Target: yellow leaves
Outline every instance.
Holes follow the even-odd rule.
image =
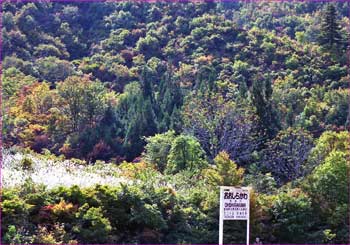
[[[121,176],[125,176],[127,178],[133,179],[138,177],[140,174],[148,169],[152,169],[153,167],[145,162],[143,161],[136,163],[129,163],[124,161],[119,167],[121,171]]]
[[[67,214],[68,213],[72,214],[73,213],[77,211],[77,207],[75,206],[71,203],[67,203],[63,200],[61,200],[60,203],[54,205],[52,209],[52,212],[56,215],[58,216]]]
[[[196,71],[192,65],[181,62],[180,65],[179,70],[175,72],[175,75],[179,77],[180,79],[180,86],[183,87],[191,87],[193,84],[195,80],[195,73]]]
[[[46,133],[47,131],[47,127],[37,124],[30,124],[17,134],[19,135],[18,136],[21,140],[22,144],[26,147],[30,147],[32,143],[36,136],[42,135]]]
[[[53,105],[55,101],[55,97],[53,93],[50,89],[48,84],[46,83],[36,83],[26,90],[23,90],[21,96],[22,98],[18,99],[17,102],[18,106],[22,109],[22,111],[31,113],[32,114],[45,114]]]
[[[64,228],[64,224],[56,223],[49,229],[43,225],[39,225],[38,227],[37,234],[35,237],[34,243],[41,244],[66,244],[68,241],[68,244],[77,244],[77,240],[67,240],[71,237],[67,234]]]
[[[213,186],[217,186],[221,185],[220,184],[218,184],[223,182],[223,178],[219,175],[216,169],[204,169],[202,172],[202,174],[208,182],[208,183]]]
[[[303,191],[301,188],[295,188],[291,190],[290,193],[291,196],[296,198],[302,195],[305,195],[306,197],[306,193],[304,192]]]
[[[117,64],[113,64],[111,68],[112,68],[113,72],[116,76],[121,77],[125,79],[128,79],[129,77],[130,76],[128,67],[123,65]]]
[[[47,123],[49,111],[54,105],[57,101],[54,93],[50,89],[48,83],[36,83],[28,87],[23,88],[18,98],[17,98],[14,106],[10,107],[9,111],[9,115],[13,118],[21,118],[28,121],[33,124],[39,124],[43,125]]]
[[[210,185],[215,186],[237,186],[241,184],[243,180],[244,169],[237,166],[237,165],[234,161],[230,160],[229,155],[223,151],[216,156],[214,160],[215,166],[211,168],[203,170],[202,174],[207,180]]]
[[[43,126],[38,124],[32,124],[34,125],[29,125],[28,129],[33,133],[39,135],[37,134],[41,134],[45,132],[46,131],[46,127]]]
[[[9,200],[4,200],[0,205],[2,212],[3,216],[4,214],[9,215],[17,215],[22,212],[28,210],[32,210],[30,209],[34,208],[34,205],[28,204],[23,201],[23,200],[16,196]]]
[[[145,62],[145,56],[143,54],[139,54],[135,56],[131,59],[133,59],[133,63],[138,65],[139,64],[144,64]]]
[[[113,107],[115,107],[118,103],[118,94],[114,91],[109,91],[109,92],[105,94],[105,98],[104,98],[107,103],[108,104]]]
[[[254,191],[255,190],[251,188],[249,191],[250,207],[250,219],[252,223],[256,223],[263,219],[261,218],[265,216],[266,216],[266,214],[262,208],[262,205],[260,205],[259,200],[259,194]]]
[[[214,58],[212,55],[204,56],[205,55],[198,57],[195,61],[195,63],[204,64],[202,65],[207,64],[211,64]]]
[[[53,236],[53,235],[47,232],[46,229],[45,230],[38,234],[36,239],[40,241],[41,243],[46,244],[53,244],[57,243],[57,242]],[[46,234],[47,233],[49,234]]]
[[[323,110],[327,110],[328,108],[328,106],[326,102],[319,102],[318,104],[317,102],[317,107],[320,108],[321,112]]]

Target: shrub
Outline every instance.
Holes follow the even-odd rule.
[[[74,219],[74,215],[77,210],[77,205],[73,205],[72,203],[67,203],[63,200],[61,200],[60,203],[56,204],[52,207],[52,211],[53,213],[57,218],[60,222],[65,222],[69,223]]]
[[[233,161],[229,159],[229,155],[225,152],[221,152],[214,158],[215,168],[207,169],[204,171],[204,175],[207,179],[209,183],[210,184],[214,186],[236,186],[242,183],[244,170],[243,168],[238,168],[237,164]]]
[[[98,142],[100,143],[95,144],[95,145],[92,150],[93,151],[88,154],[88,159],[89,159],[93,162],[95,162],[97,159],[102,160],[109,160],[112,155],[112,150],[110,146],[103,141],[102,140]]]
[[[84,204],[79,210],[76,216],[79,220],[79,223],[73,229],[73,230],[79,238],[82,243],[106,243],[108,240],[108,236],[112,228],[108,219],[104,217],[102,211],[101,207],[98,208],[92,207],[90,209],[88,204]]]
[[[11,228],[12,230],[10,233],[12,232],[13,234],[13,228],[9,227],[11,226],[20,227],[24,227],[28,226],[29,216],[30,211],[32,207],[32,206],[27,204],[17,196],[12,196],[10,200],[6,198],[5,200],[4,196],[1,205],[1,223],[2,227],[6,227],[2,230],[5,234],[7,232],[7,228]]]
[[[79,243],[75,240],[71,239],[71,236],[65,231],[64,226],[63,224],[55,223],[52,228],[49,228],[45,226],[41,225],[39,225],[36,236],[35,237],[34,243],[43,244],[75,244]]]
[[[306,193],[303,192],[299,189],[294,189],[287,192],[282,192],[277,195],[277,199],[273,203],[271,210],[274,227],[273,231],[274,235],[278,240],[278,242],[289,242],[298,243],[307,242],[306,238],[308,230],[313,226],[312,217],[311,198],[308,197]]]
[[[168,157],[168,162],[166,170],[167,173],[176,173],[182,170],[188,170],[193,171],[204,168],[207,164],[204,152],[196,138],[186,135],[179,135],[173,142],[170,149]]]
[[[4,242],[10,244],[19,244],[24,243],[22,239],[23,239],[21,234],[17,232],[17,230],[15,226],[14,225],[10,225],[7,230],[9,230],[5,233],[4,238]]]
[[[147,145],[145,147],[145,152],[144,157],[146,161],[157,166],[158,170],[162,172],[165,170],[168,157],[171,147],[171,145],[175,138],[175,132],[173,131],[168,131],[168,132],[161,134],[156,134],[155,136],[149,137],[146,138]]]
[[[26,156],[21,160],[20,165],[23,168],[21,169],[28,170],[32,170],[33,168],[34,163],[32,159]]]

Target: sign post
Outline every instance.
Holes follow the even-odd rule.
[[[246,239],[247,241],[247,245],[249,245],[249,226],[250,206],[249,189],[246,187],[232,187],[220,186],[220,208],[219,231],[219,245],[223,245],[223,228],[224,220],[247,220],[247,235]]]

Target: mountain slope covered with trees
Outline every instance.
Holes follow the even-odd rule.
[[[39,1],[34,3],[3,3],[2,26],[3,137],[4,145],[3,183],[10,183],[10,176],[21,176],[22,180],[4,186],[2,193],[2,243],[216,243],[218,238],[218,185],[243,185],[252,187],[251,217],[252,237],[260,237],[264,243],[349,243],[349,179],[350,79],[347,53],[349,49],[349,2],[324,3],[192,2],[170,3],[111,2],[69,3]],[[84,184],[46,184],[39,169],[50,169],[46,176],[54,175],[56,165],[58,177],[65,173],[74,177],[79,171],[98,180],[109,177],[111,182]],[[225,223],[225,243],[245,242],[242,222]]]

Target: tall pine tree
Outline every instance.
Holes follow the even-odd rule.
[[[183,96],[179,85],[173,75],[172,69],[168,67],[167,71],[164,75],[162,81],[161,79],[159,93],[157,98],[157,102],[159,110],[158,117],[158,128],[160,132],[164,132],[170,129],[172,129],[179,133],[181,121],[181,117],[178,110],[182,107],[183,101]]]
[[[271,97],[273,91],[271,82],[271,78],[265,77],[260,74],[255,79],[252,86],[252,100],[253,104],[256,109],[256,112],[259,118],[260,129],[264,134],[266,133],[268,138],[273,138],[277,133],[280,127],[280,125],[277,114],[276,110],[273,106]]]
[[[325,10],[321,25],[321,32],[319,38],[319,43],[323,46],[328,49],[340,49],[343,43],[342,36],[340,32],[340,27],[337,21],[337,15],[336,10],[333,4],[329,4]]]

